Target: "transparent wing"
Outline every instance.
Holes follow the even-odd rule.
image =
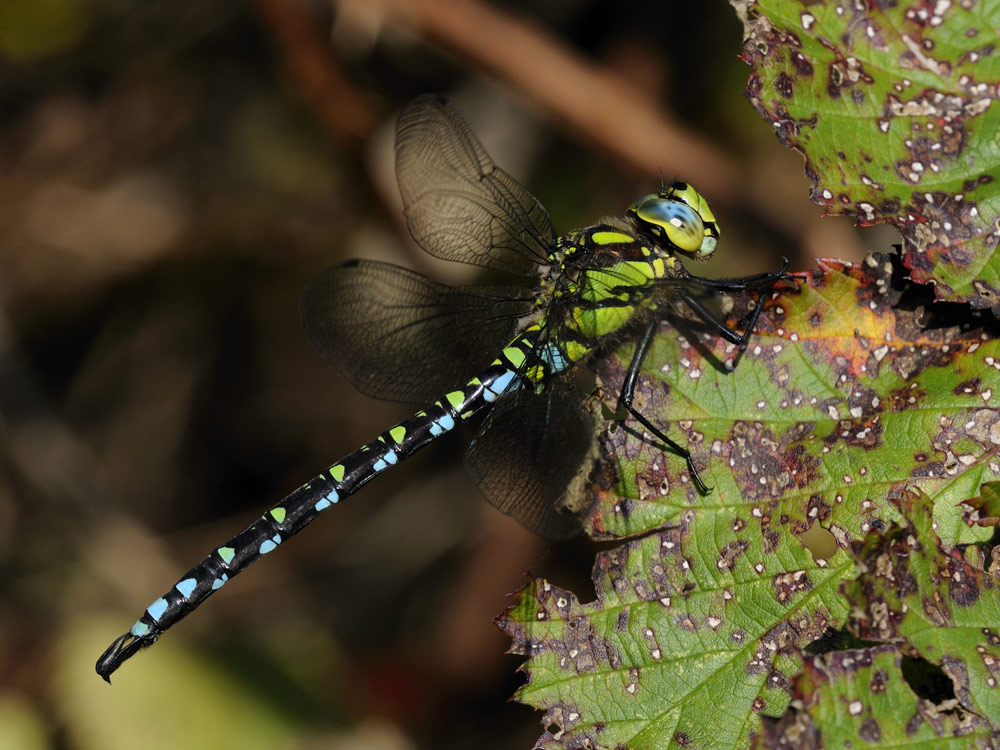
[[[533,306],[530,291],[519,287],[450,287],[403,268],[389,264],[367,261],[350,261],[321,273],[302,294],[301,309],[305,331],[317,350],[361,392],[378,398],[412,402],[430,401],[488,366],[515,332],[517,320]]]
[[[541,394],[522,388],[499,400],[468,449],[465,460],[466,468],[490,503],[536,533],[554,539],[571,537],[580,530],[579,520],[556,507],[574,478],[587,469],[585,463],[596,441],[596,425],[590,412],[585,409],[575,388],[570,383],[561,380]]]
[[[493,162],[458,111],[442,97],[423,96],[408,104],[400,114],[396,134],[396,171],[410,233],[424,250],[440,258],[488,267],[521,276],[536,275],[538,264],[545,262],[555,236],[550,217],[535,197]]]

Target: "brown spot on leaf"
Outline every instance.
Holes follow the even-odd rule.
[[[799,76],[804,77],[812,77],[814,72],[813,66],[809,59],[800,51],[796,51],[791,54],[791,60]]]
[[[946,438],[954,441],[963,437],[970,437],[982,446],[987,451],[995,451],[1000,443],[1000,412],[994,409],[976,409],[961,426],[961,433],[957,430]]]
[[[880,204],[879,211],[885,216],[892,216],[898,214],[901,209],[901,202],[899,198],[890,198]]]
[[[975,573],[971,567],[961,556],[960,550],[951,550],[949,558],[949,568],[945,572],[948,577],[949,594],[952,601],[960,607],[969,607],[975,605],[979,600],[980,596],[979,585]]]
[[[809,499],[806,509],[806,516],[811,522],[816,521],[823,523],[827,522],[831,517],[833,510],[832,505],[824,500],[823,494],[819,493],[814,493]]]
[[[976,705],[971,693],[969,677],[967,666],[963,660],[949,656],[944,656],[941,661],[941,668],[951,679],[955,693],[956,698],[965,706]]]
[[[774,655],[765,650],[762,644],[758,643],[755,653],[748,661],[746,667],[746,671],[748,675],[755,675],[764,674],[770,671],[770,664]]]
[[[951,615],[949,610],[942,600],[939,592],[935,590],[928,596],[923,596],[921,603],[922,609],[926,617],[937,627],[946,627],[951,620]]]
[[[812,589],[813,584],[805,570],[800,570],[779,575],[773,577],[772,582],[775,599],[782,604],[787,604],[792,600],[795,595]]]
[[[939,345],[911,345],[898,350],[892,361],[892,368],[903,380],[909,380],[930,367],[943,367],[948,365],[953,357],[953,351],[944,351]],[[903,326],[897,326],[897,336],[905,340],[908,338],[912,341],[919,334],[915,332],[900,330]],[[900,322],[899,317],[896,322]]]
[[[880,694],[885,692],[889,681],[889,674],[884,670],[879,669],[874,672],[869,683],[869,690],[874,694]]]
[[[745,540],[740,540],[726,543],[720,551],[719,557],[717,561],[717,565],[720,570],[733,570],[737,559],[745,553],[749,546],[749,542]]]
[[[797,481],[805,482],[817,469],[818,459],[806,453],[804,447],[796,444],[802,437],[800,433],[791,431],[779,439],[763,423],[738,421],[733,424],[730,440],[731,446],[730,461],[734,475],[741,484],[745,498],[752,500],[778,497],[797,487]]]
[[[953,395],[959,396],[976,395],[980,394],[980,387],[982,382],[980,378],[976,377],[962,382],[955,386],[952,390]]]
[[[880,742],[882,737],[878,722],[873,718],[869,718],[862,723],[858,731],[859,736],[867,742],[872,743]]]
[[[685,614],[676,619],[677,626],[688,632],[697,632],[698,628],[697,623],[687,614]]]
[[[770,689],[775,689],[787,691],[790,691],[791,684],[788,678],[781,672],[777,670],[771,670],[767,676],[766,687]]]
[[[780,95],[789,100],[794,94],[794,86],[792,78],[786,73],[782,71],[776,78],[774,84],[777,91]]]
[[[615,627],[617,631],[624,632],[628,626],[630,609],[623,609],[618,616]]]

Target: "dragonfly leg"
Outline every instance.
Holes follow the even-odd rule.
[[[771,286],[779,280],[794,280],[794,277],[790,276],[785,273],[789,265],[788,258],[782,258],[783,266],[778,272],[769,272],[733,279],[713,279],[689,274],[690,278],[694,280],[701,286],[719,290],[738,291],[761,286]]]
[[[754,329],[762,307],[760,299],[756,305],[753,311],[749,322],[743,333],[738,333],[716,318],[699,300],[688,293],[683,293],[682,298],[704,323],[710,326],[720,335],[734,345],[743,346],[748,340]]]
[[[747,325],[742,333],[738,333],[721,321],[703,305],[701,301],[689,293],[683,293],[681,297],[699,318],[732,344],[742,347],[753,333],[763,305],[764,289],[756,304]],[[740,279],[716,280],[695,277],[700,285],[714,289],[733,291],[738,291],[756,287],[770,287],[780,280],[790,278],[784,274],[789,262],[785,259],[780,272],[760,274]]]
[[[618,397],[618,408],[626,411],[660,441],[684,459],[693,481],[702,494],[709,494],[712,490],[704,482],[694,464],[690,451],[667,436],[633,407],[634,392],[641,364],[647,352],[660,321],[654,317],[647,325],[633,355]]]

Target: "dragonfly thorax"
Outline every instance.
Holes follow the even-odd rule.
[[[549,348],[532,353],[545,377],[528,378],[537,385],[550,374],[561,372],[585,358],[611,338],[621,334],[637,315],[643,315],[655,302],[653,293],[658,280],[678,277],[686,273],[672,250],[666,250],[639,234],[627,220],[607,219],[603,223],[568,233],[555,242],[545,272],[540,281],[534,316],[530,316],[523,323],[542,326]]]
[[[655,193],[641,197],[629,206],[623,219],[606,219],[600,224],[566,234],[558,239],[548,257],[549,262],[541,279],[540,307],[547,308],[546,321],[560,342],[565,341],[569,359],[575,362],[602,344],[604,340],[621,332],[638,315],[649,311],[659,303],[654,293],[658,282],[688,276],[680,260],[680,254],[701,260],[714,253],[719,236],[719,230],[713,214],[703,196],[687,183],[677,181]]]

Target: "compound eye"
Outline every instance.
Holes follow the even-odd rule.
[[[706,257],[715,250],[716,239],[708,233],[702,219],[694,209],[685,203],[679,201],[658,196],[651,196],[634,203],[632,209],[636,218],[656,237],[664,238],[681,251],[701,257]]]

